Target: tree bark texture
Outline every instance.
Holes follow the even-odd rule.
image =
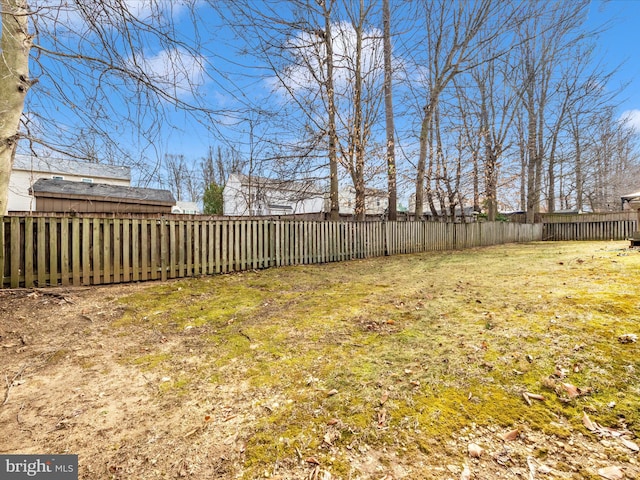
[[[383,0],[383,40],[384,62],[384,84],[385,106],[385,115],[387,150],[388,202],[388,219],[392,221],[397,220],[397,180],[395,154],[394,128],[394,118],[392,92],[392,55],[390,25],[390,11],[389,0]]]
[[[331,0],[328,0],[323,3],[323,12],[325,23],[325,30],[324,39],[326,51],[326,79],[325,86],[327,95],[328,117],[328,147],[330,175],[330,219],[334,221],[339,220],[339,191],[338,168],[338,158],[335,97],[334,80],[334,73],[333,42],[331,22],[331,13],[332,5],[327,5],[327,3],[332,4]]]
[[[8,205],[8,195],[9,181],[18,140],[20,120],[24,107],[24,100],[27,92],[33,83],[29,78],[29,57],[32,44],[32,38],[28,32],[28,12],[26,0],[1,0],[0,5],[2,24],[2,32],[0,42],[1,53],[0,72],[0,214],[6,214]]]

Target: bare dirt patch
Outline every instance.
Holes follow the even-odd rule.
[[[638,342],[618,340],[622,334],[637,334],[640,315],[640,255],[618,243],[555,244],[498,247],[458,253],[415,255],[331,265],[282,269],[174,282],[70,289],[0,291],[0,453],[78,453],[81,479],[231,478],[458,479],[467,476],[480,479],[639,478],[637,443],[640,390]]]

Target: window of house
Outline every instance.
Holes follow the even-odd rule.
[[[55,180],[64,180],[64,177],[62,176],[57,175],[53,175],[51,178]]]
[[[93,179],[89,178],[83,178],[80,180],[84,183],[93,183]]]

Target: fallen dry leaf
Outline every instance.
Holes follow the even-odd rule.
[[[579,396],[580,394],[580,390],[575,386],[571,384],[567,383],[561,383],[561,385],[566,392],[569,398],[575,398]]]
[[[598,430],[596,426],[590,419],[586,413],[587,412],[583,412],[583,420],[582,420],[585,427],[592,432]]]
[[[639,337],[635,334],[626,334],[618,336],[618,340],[619,342],[624,344],[637,342],[638,338]]]
[[[470,480],[471,478],[471,472],[468,466],[468,465],[465,464],[462,472],[460,476],[460,480]]]
[[[621,441],[625,446],[633,451],[637,452],[640,451],[640,447],[635,442],[622,438],[621,437]]]
[[[546,398],[542,395],[528,392],[525,392],[528,397],[528,398],[540,401],[544,401],[545,399]]]
[[[378,422],[378,426],[381,427],[385,426],[387,418],[387,412],[385,408],[381,408],[377,413]]]
[[[597,473],[602,477],[608,480],[623,480],[625,477],[624,473],[620,467],[616,466],[609,466],[611,467],[606,467],[598,469]]]
[[[384,405],[387,401],[389,396],[387,392],[385,392],[382,396],[380,400],[380,405]]]
[[[337,389],[333,389],[328,392],[327,391],[327,396],[333,396],[339,393]]]
[[[305,459],[305,462],[310,463],[308,464],[320,465],[320,462],[314,457],[309,457]]]
[[[483,451],[484,453],[484,449],[478,445],[474,443],[470,443],[468,446],[468,452],[471,458],[481,458]]]
[[[501,435],[501,438],[505,441],[512,441],[516,439],[517,439],[518,435],[519,435],[519,431],[518,429],[514,429],[514,430],[509,431]]]
[[[567,369],[556,366],[556,369],[553,375],[561,379],[565,378],[567,376],[568,372],[568,370]]]

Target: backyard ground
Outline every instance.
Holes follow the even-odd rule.
[[[511,245],[456,252],[418,254],[323,265],[291,267],[206,278],[104,287],[0,291],[0,453],[59,453],[78,454],[81,479],[418,479],[640,479],[640,343],[640,252],[628,249],[626,241]]]

